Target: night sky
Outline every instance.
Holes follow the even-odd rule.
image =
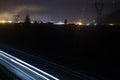
[[[119,0],[0,0],[0,19],[5,20],[12,20],[14,15],[21,15],[19,16],[23,17],[28,13],[29,13],[32,20],[36,20],[49,21],[57,21],[55,22],[60,21],[65,19],[65,18],[69,20],[70,21],[76,21],[81,20],[87,22],[89,22],[95,19],[96,15],[95,17],[96,12],[95,9],[94,2],[99,2],[99,1],[104,3],[105,5],[104,4],[104,9],[103,14],[106,14],[111,12],[112,11],[120,8]]]

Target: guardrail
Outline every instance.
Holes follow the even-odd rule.
[[[6,66],[4,67],[10,71],[8,74],[11,72],[21,79],[24,80],[59,80],[59,79],[41,70],[23,61],[7,53],[0,50],[0,64],[4,66]]]

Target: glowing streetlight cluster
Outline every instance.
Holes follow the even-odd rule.
[[[76,22],[76,25],[82,26],[84,24],[81,22]]]
[[[54,24],[60,25],[64,25],[64,22],[61,21]]]
[[[3,24],[7,22],[5,20],[1,20],[3,21],[0,21],[0,23],[4,23]]]
[[[115,26],[114,25],[113,23],[111,23],[107,25],[111,26]]]
[[[14,22],[10,20],[8,21],[4,20],[0,20],[0,24],[10,23]]]

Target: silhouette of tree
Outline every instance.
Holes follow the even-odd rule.
[[[38,24],[38,23],[35,19],[34,24]]]
[[[40,21],[40,24],[43,24],[43,21]]]
[[[20,15],[14,15],[14,21],[15,19],[14,23],[18,23],[20,19]]]
[[[27,14],[25,18],[25,20],[24,24],[28,25],[32,23],[31,22],[29,15]]]

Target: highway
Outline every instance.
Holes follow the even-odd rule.
[[[15,74],[20,78],[24,80],[59,80],[59,79],[41,70],[23,61],[15,57],[4,52],[0,50],[0,63],[6,67],[8,69]]]
[[[100,78],[91,76],[83,73],[79,73],[63,66],[53,63],[44,59],[40,58],[36,56],[31,55],[21,51],[17,50],[13,48],[8,48],[8,47],[6,48],[2,46],[2,48],[0,45],[0,64],[2,64],[4,66],[13,73],[21,79],[24,80],[100,80]]]

